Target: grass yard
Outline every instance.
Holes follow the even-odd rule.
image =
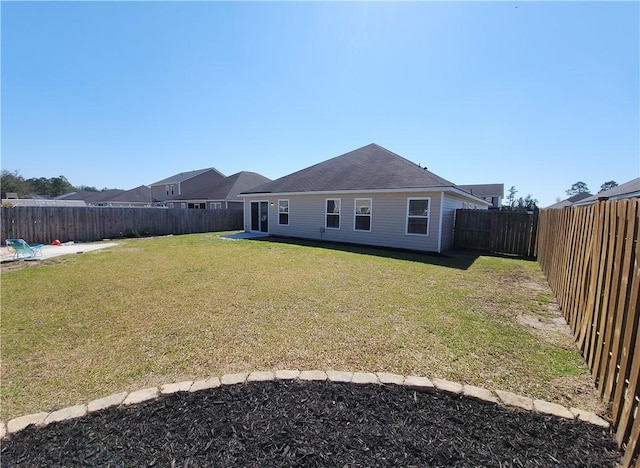
[[[382,371],[438,377],[494,389],[502,389],[596,411],[603,409],[586,368],[569,335],[552,326],[558,315],[544,278],[536,262],[482,256],[447,258],[354,247],[323,248],[317,244],[223,239],[216,233],[118,241],[119,247],[56,258],[11,271],[2,266],[2,392],[1,419],[73,405],[125,390],[131,391],[172,381],[193,380],[228,373],[289,368]],[[548,329],[539,331],[528,324],[542,324]]]

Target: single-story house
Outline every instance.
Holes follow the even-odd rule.
[[[165,203],[170,208],[213,209],[243,209],[243,201],[237,196],[242,192],[253,188],[272,180],[254,172],[242,171],[225,178],[215,184],[190,193],[189,198],[173,198]]]
[[[462,208],[488,209],[490,203],[462,189],[451,182],[376,144],[371,144],[259,186],[240,195],[244,198],[244,226],[246,231],[268,233],[272,235],[434,252],[442,252],[452,246],[455,209]]]
[[[640,197],[640,178],[636,178],[624,183],[610,189],[591,196],[574,203],[573,206],[581,206],[590,205],[602,200],[617,200],[631,198],[636,198]]]

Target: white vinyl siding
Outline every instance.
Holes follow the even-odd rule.
[[[274,222],[269,222],[269,234],[308,239],[331,241],[433,252],[438,252],[439,213],[441,197],[439,192],[431,193],[429,230],[430,236],[416,235],[406,235],[407,211],[407,198],[415,198],[424,197],[424,192],[374,193],[364,192],[352,195],[342,192],[337,194],[341,200],[341,213],[342,221],[349,220],[349,229],[326,229],[326,194],[287,194],[291,213],[295,213],[295,216],[289,216],[289,226],[281,226]],[[365,232],[352,229],[352,223],[355,216],[355,198],[370,198],[372,202],[372,218],[371,231]],[[260,194],[255,197],[246,197],[244,206],[245,230],[250,231],[251,225],[250,201],[265,200],[265,194]],[[278,219],[277,196],[269,200],[269,220]]]

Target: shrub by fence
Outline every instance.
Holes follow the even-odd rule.
[[[467,248],[490,251],[496,253],[510,254],[525,257],[532,257],[534,254],[537,219],[537,213],[513,211],[479,210],[457,209],[454,236],[454,246],[460,248]]]
[[[640,246],[640,200],[601,201],[592,206],[544,210],[540,212],[537,253],[538,260],[573,332],[580,350],[588,364],[603,399],[611,404],[616,440],[625,451],[622,464],[628,467],[640,453],[640,416],[638,408],[640,397]]]
[[[1,241],[3,246],[7,238],[22,238],[31,243],[49,243],[56,238],[62,242],[71,241],[94,241],[106,238],[195,233],[242,229],[243,225],[243,211],[235,209],[211,210],[121,207],[57,207],[37,206],[21,207],[1,207]]]

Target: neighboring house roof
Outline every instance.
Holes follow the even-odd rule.
[[[213,168],[208,168],[180,173],[156,182],[151,184],[151,186],[172,184],[176,184],[197,176],[204,173],[209,171],[213,171],[223,177],[226,177],[216,169],[212,167]]]
[[[88,191],[84,190],[68,193],[55,198],[57,200],[82,200],[89,204],[112,203],[150,203],[150,187],[143,185],[130,190],[112,189],[101,191]]]
[[[599,200],[614,200],[628,198],[640,197],[640,177],[639,177],[605,191],[589,197],[574,203],[574,206],[579,206],[592,204]]]
[[[125,191],[116,195],[108,201],[119,202],[144,203],[144,202],[149,203],[151,199],[150,191],[150,187],[145,185],[141,185],[133,189]]]
[[[582,192],[572,196],[564,200],[562,200],[554,204],[547,207],[547,209],[558,209],[573,205],[575,203],[582,200],[592,196],[591,194],[586,192]]]
[[[244,192],[245,195],[263,193],[329,192],[355,190],[408,189],[414,188],[419,189],[440,187],[444,188],[448,187],[457,188],[453,183],[386,149],[374,143],[368,145],[259,186]]]
[[[88,203],[97,203],[109,201],[114,197],[126,191],[119,189],[108,189],[110,190],[98,191],[91,191],[81,190],[61,195],[55,198],[57,200],[83,200]]]
[[[504,197],[504,184],[475,184],[473,185],[458,185],[459,188],[472,194],[479,197]]]
[[[191,193],[188,199],[225,200],[241,201],[237,196],[244,191],[250,190],[257,186],[271,181],[272,180],[256,173],[246,171],[242,171],[227,177],[220,182],[210,187],[205,188],[199,191]]]
[[[75,207],[86,206],[86,203],[82,200],[64,200],[45,198],[36,198],[24,199],[13,198],[9,199],[2,199],[3,204],[7,203],[13,206],[70,206]]]

